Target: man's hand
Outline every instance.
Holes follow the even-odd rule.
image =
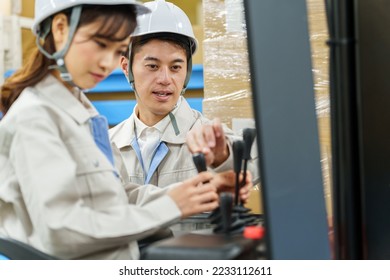
[[[214,119],[212,123],[208,124],[204,124],[200,126],[195,127],[188,132],[187,137],[187,144],[189,149],[192,154],[200,152],[204,154],[206,159],[206,163],[208,166],[217,167],[223,163],[229,156],[229,149],[227,144],[225,135],[223,130],[222,125],[219,119]]]

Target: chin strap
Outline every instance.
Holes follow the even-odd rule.
[[[190,55],[190,57],[188,59],[187,72],[186,77],[183,88],[181,92],[181,95],[185,95],[184,94],[186,90],[190,79],[192,74],[192,55]]]
[[[171,113],[173,112],[170,112],[169,115],[172,125],[174,129],[175,133],[176,136],[180,134],[180,131],[177,124],[175,116]]]
[[[71,75],[68,71],[65,64],[64,57],[67,52],[72,41],[78,25],[82,9],[81,5],[75,6],[72,10],[70,18],[69,31],[69,35],[66,43],[64,47],[59,51],[52,54],[48,53],[43,47],[40,43],[41,39],[45,40],[51,29],[51,25],[52,21],[48,20],[43,26],[42,30],[36,38],[36,43],[38,48],[40,52],[46,56],[47,58],[55,60],[56,64],[49,66],[49,69],[55,69],[59,71],[61,79],[69,84],[73,87],[78,87],[74,83]]]

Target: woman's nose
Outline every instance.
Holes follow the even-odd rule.
[[[102,58],[101,58],[98,65],[106,71],[110,72],[119,66],[119,60],[115,54],[116,53],[107,52],[109,53],[104,54]]]

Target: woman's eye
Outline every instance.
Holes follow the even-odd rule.
[[[100,41],[95,40],[96,43],[99,47],[104,48],[107,46],[106,44]]]

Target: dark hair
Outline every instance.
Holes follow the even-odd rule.
[[[134,6],[130,5],[110,5],[108,9],[106,5],[84,5],[82,11],[78,26],[79,27],[89,24],[98,19],[102,19],[101,27],[97,30],[99,31],[91,37],[107,39],[113,41],[121,41],[127,38],[134,30],[136,26],[136,12]],[[19,97],[21,93],[26,87],[33,86],[42,80],[49,72],[49,66],[55,64],[54,60],[46,58],[36,47],[24,66],[7,79],[1,89],[0,109],[5,115],[15,100]],[[44,49],[51,54],[55,52],[55,46],[52,33],[50,32],[43,44]],[[70,10],[59,12],[66,14],[69,22]],[[118,30],[123,30],[119,35]]]
[[[185,50],[187,59],[188,60],[191,56],[190,40],[186,37],[181,35],[178,35],[173,33],[163,32],[165,33],[152,34],[143,36],[135,37],[134,37],[131,45],[132,49],[131,57],[131,61],[133,61],[134,56],[139,50],[139,49],[151,40],[155,39],[158,40],[171,42]],[[127,52],[126,57],[129,58],[129,52]]]

